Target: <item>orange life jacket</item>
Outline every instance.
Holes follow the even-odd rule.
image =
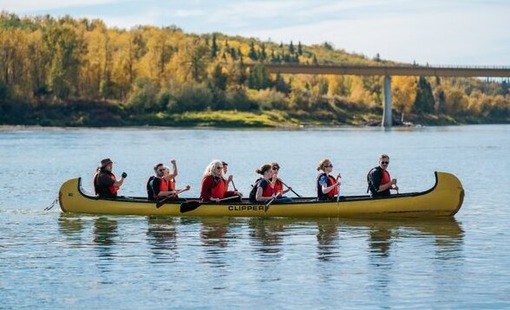
[[[271,196],[275,193],[276,193],[275,189],[270,186],[270,182],[268,180],[264,180],[266,181],[266,185],[263,189],[263,191],[262,196],[266,197],[270,197]]]
[[[279,179],[277,179],[273,188],[273,191],[274,193],[279,192],[283,192],[283,182]]]
[[[98,195],[98,178],[101,171],[99,171],[95,173],[93,180],[95,194]],[[118,188],[112,185],[107,188],[109,192],[110,192],[112,196],[116,196],[117,194]],[[115,183],[116,179],[116,178],[114,174],[110,172],[109,175],[109,176]],[[104,173],[106,172],[101,172]]]
[[[382,175],[381,184],[385,184],[391,182],[391,178],[389,172],[386,170],[382,170]]]
[[[317,195],[319,199],[320,200],[331,199],[335,197],[339,192],[339,190],[338,186],[337,186],[331,190],[326,194],[325,195],[322,191],[322,187],[319,183],[320,178],[325,175],[326,177],[327,175],[327,186],[329,187],[333,185],[337,182],[335,178],[332,176],[325,173],[323,173],[318,175],[317,180]]]
[[[210,198],[214,198],[221,199],[225,197],[225,193],[227,189],[226,187],[226,183],[224,179],[220,177],[216,177],[210,175],[205,177],[213,180],[214,185],[210,190]],[[201,182],[204,183],[205,179]]]
[[[159,178],[160,180],[160,184],[159,188],[160,192],[163,191],[175,191],[175,183],[174,179],[170,180],[166,180],[165,178]]]

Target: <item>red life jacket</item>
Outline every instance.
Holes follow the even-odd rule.
[[[211,189],[211,198],[216,198],[221,199],[225,197],[225,193],[227,189],[226,186],[226,182],[221,178],[216,178],[212,176],[208,176],[208,177],[213,178],[215,184]]]
[[[382,170],[382,175],[381,184],[385,184],[391,182],[391,178],[389,172],[386,170]]]
[[[264,180],[266,181],[266,185],[263,189],[262,196],[266,197],[270,197],[271,196],[275,193],[276,193],[275,189],[270,186],[270,182],[268,180]],[[275,187],[276,189],[276,186]]]
[[[275,193],[279,192],[283,192],[283,184],[281,180],[279,179],[277,179],[273,188],[273,192]]]
[[[95,173],[93,180],[95,194],[98,195],[98,178],[101,171],[99,171]],[[109,192],[110,192],[112,196],[116,196],[117,194],[118,188],[112,185],[107,188]],[[110,172],[109,175],[110,178],[115,182],[116,182],[116,178],[114,174]]]
[[[159,190],[162,191],[175,191],[175,182],[172,178],[172,180],[167,180],[164,178],[159,178],[160,180],[160,186]]]
[[[170,180],[168,180],[164,178],[157,177],[155,177],[159,179],[159,192],[157,193],[164,191],[175,191],[175,181],[174,179]],[[156,199],[158,198],[156,194],[154,192],[154,199]],[[176,195],[175,197],[177,197]]]
[[[339,190],[338,186],[336,186],[326,194],[325,195],[322,191],[322,187],[319,183],[320,178],[323,176],[327,176],[327,187],[329,187],[333,185],[337,182],[335,178],[332,176],[325,173],[323,173],[318,175],[317,180],[317,195],[320,200],[325,200],[325,198],[330,199],[334,198],[339,192]]]

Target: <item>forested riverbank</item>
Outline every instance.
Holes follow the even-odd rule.
[[[68,17],[54,18],[50,16],[21,17],[4,11],[0,15],[0,125],[80,126],[97,127],[152,125],[161,126],[279,127],[352,125],[360,126],[381,124],[383,93],[383,77],[338,76],[330,75],[291,75],[269,74],[263,63],[334,64],[396,64],[377,55],[371,57],[347,52],[326,42],[320,45],[305,46],[298,42],[280,43],[217,33],[199,35],[185,33],[176,26],[165,27],[139,26],[128,30],[107,27],[102,20],[78,19]],[[510,84],[505,80],[493,81],[465,78],[393,77],[392,93],[394,124],[410,123],[428,125],[487,123],[510,123]],[[261,63],[250,71],[242,65],[247,63]]]

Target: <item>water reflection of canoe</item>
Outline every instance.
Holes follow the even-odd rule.
[[[461,183],[457,177],[449,173],[441,172],[435,172],[436,182],[433,187],[425,191],[393,195],[386,198],[371,198],[367,195],[357,196],[342,196],[339,201],[316,201],[313,197],[303,198],[294,198],[292,203],[266,205],[262,203],[251,203],[245,199],[241,202],[225,201],[221,203],[201,203],[195,199],[191,199],[184,202],[168,201],[158,208],[157,204],[141,197],[121,197],[114,199],[100,199],[94,196],[85,194],[81,187],[81,178],[70,179],[61,186],[59,194],[59,202],[63,212],[98,214],[145,215],[197,216],[269,217],[340,217],[344,218],[377,217],[447,217],[455,215],[461,207],[464,195],[464,191]]]
[[[257,223],[269,228],[278,227],[284,227],[304,225],[310,225],[310,223],[316,223],[319,228],[324,228],[318,232],[327,231],[331,231],[335,228],[344,231],[369,231],[377,235],[380,231],[382,235],[377,238],[383,238],[384,232],[396,232],[399,236],[424,235],[428,235],[443,238],[462,239],[464,235],[464,230],[454,217],[437,217],[435,218],[424,218],[420,219],[412,218],[380,218],[376,219],[338,218],[309,218],[305,219],[299,218],[278,218],[260,219]]]

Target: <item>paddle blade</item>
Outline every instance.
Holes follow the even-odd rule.
[[[180,212],[183,213],[195,210],[196,209],[203,204],[199,201],[190,201],[188,202],[183,202],[180,206]]]

